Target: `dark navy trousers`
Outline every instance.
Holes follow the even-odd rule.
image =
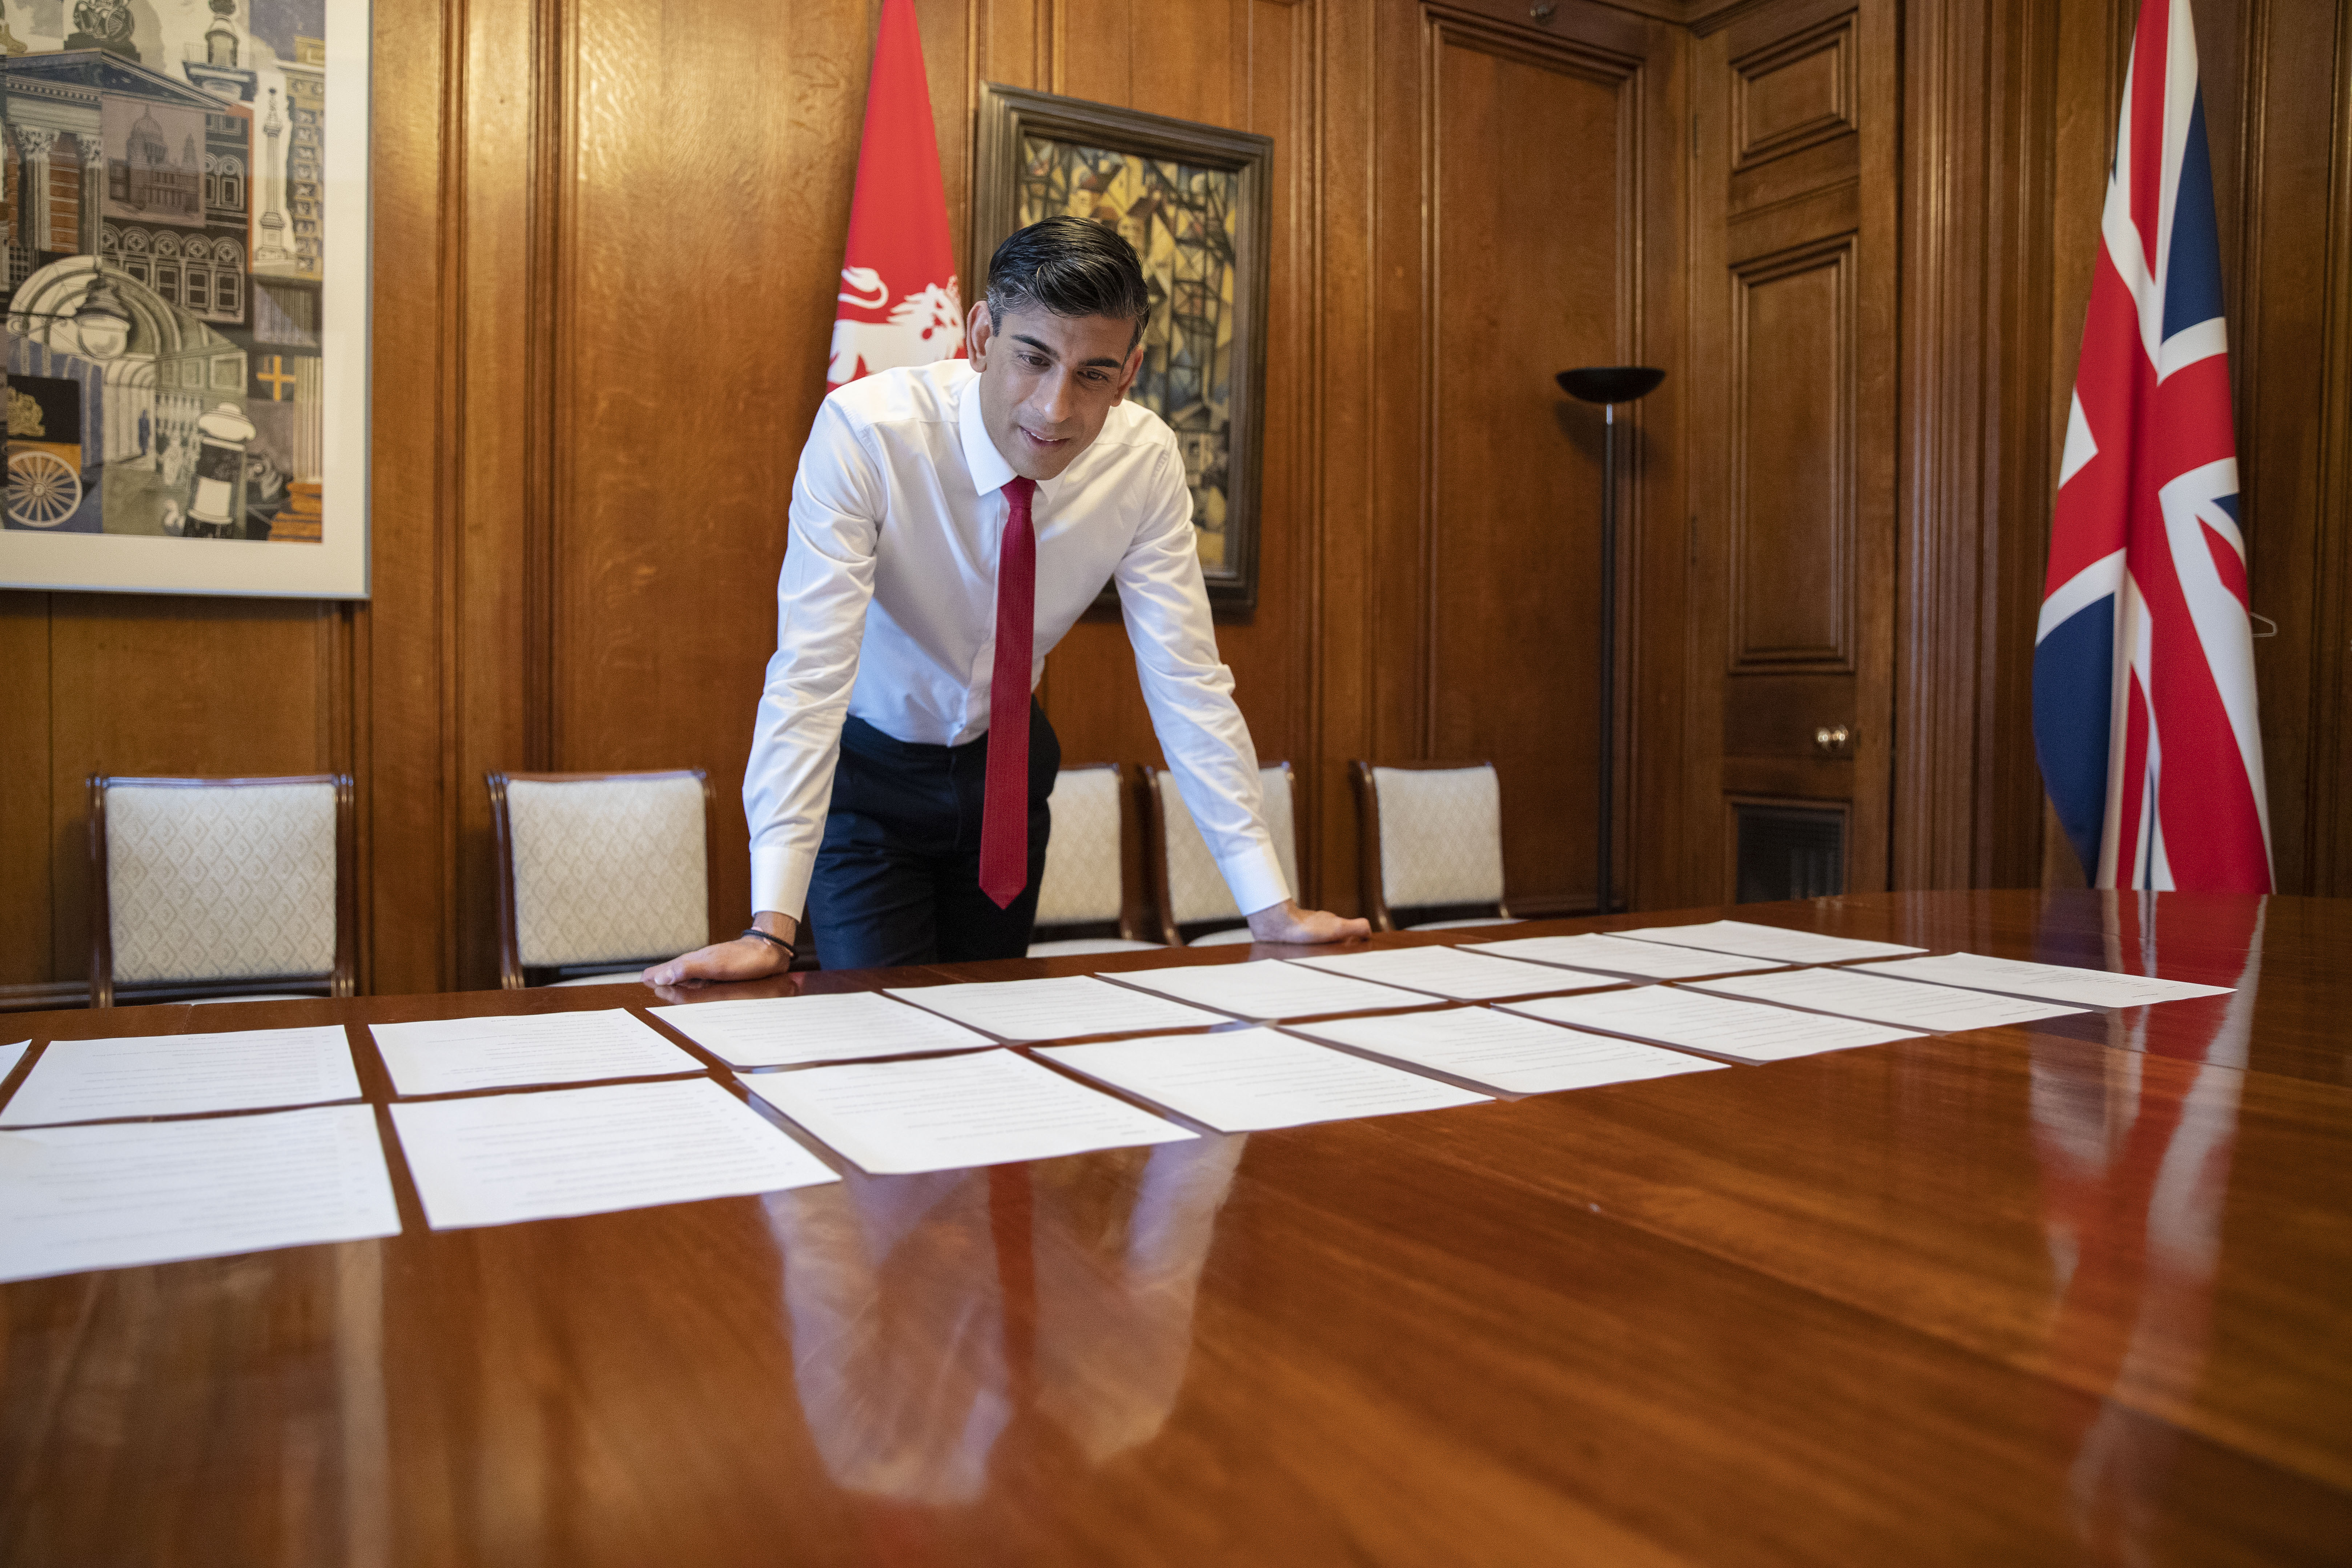
[[[1059,741],[1033,699],[1029,736],[1028,879],[1021,895],[1001,910],[980,889],[978,874],[989,737],[952,747],[902,742],[852,716],[845,723],[825,826],[809,892],[808,915],[821,966],[830,970],[1020,957],[1031,940],[1050,826],[1048,800],[1060,767]]]

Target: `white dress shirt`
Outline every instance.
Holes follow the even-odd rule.
[[[823,831],[845,714],[907,742],[953,745],[973,741],[989,728],[998,560],[1009,504],[1001,488],[1016,477],[982,424],[977,374],[961,359],[876,374],[835,391],[823,402],[795,479],[779,593],[778,647],[769,662],[743,789],[751,837],[753,909],[796,915],[803,910]],[[1180,454],[1172,434],[1159,417],[1129,400],[1115,405],[1097,439],[1056,479],[1039,481],[1031,511],[1037,540],[1032,689],[1049,653],[1108,581],[1116,581],[1147,707],[1178,786],[1243,911],[1282,902],[1290,893],[1263,817],[1257,759],[1215,646]]]

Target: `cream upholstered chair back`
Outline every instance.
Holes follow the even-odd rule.
[[[1492,763],[1388,765],[1358,762],[1350,769],[1359,798],[1364,886],[1376,929],[1393,930],[1405,911],[1439,911],[1473,916],[1470,921],[1433,920],[1420,929],[1505,919],[1499,784]]]
[[[118,986],[177,993],[218,988],[244,997],[308,981],[317,994],[350,995],[353,989],[356,952],[345,871],[352,855],[352,784],[344,775],[259,778],[93,777],[89,780],[92,894],[91,1005],[111,1006]]]
[[[1116,763],[1062,769],[1050,798],[1052,825],[1035,920],[1040,928],[1118,921],[1123,911],[1120,772]]]
[[[488,773],[499,850],[501,984],[509,989],[523,987],[530,971],[635,966],[693,950],[709,942],[708,822],[710,807],[707,777],[699,769],[641,773]]]
[[[1213,922],[1240,922],[1244,919],[1209,847],[1181,795],[1172,772],[1150,768],[1152,852],[1157,871],[1158,910],[1168,942],[1181,942],[1181,928]],[[1294,892],[1299,885],[1297,860],[1293,770],[1287,763],[1279,762],[1261,767],[1264,812],[1284,874]],[[1245,926],[1193,936],[1194,946],[1250,940]]]
[[[1052,825],[1035,920],[1040,937],[1026,951],[1034,957],[1152,949],[1160,944],[1134,940],[1129,933],[1140,900],[1130,896],[1124,840],[1132,806],[1124,769],[1115,763],[1066,767],[1059,773],[1050,801]]]

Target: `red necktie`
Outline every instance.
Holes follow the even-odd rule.
[[[1034,614],[1035,542],[1031,515],[1035,481],[1017,477],[1002,488],[1010,506],[1000,548],[987,766],[979,868],[979,886],[998,907],[1005,908],[1023,891],[1027,880],[1028,745]]]

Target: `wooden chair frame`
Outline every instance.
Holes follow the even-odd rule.
[[[1486,758],[1457,760],[1419,760],[1398,762],[1353,760],[1349,765],[1350,783],[1358,808],[1358,836],[1360,871],[1366,913],[1375,931],[1391,931],[1402,929],[1386,900],[1380,847],[1380,804],[1375,769],[1383,768],[1402,771],[1454,771],[1493,766]],[[1501,919],[1511,919],[1507,900],[1498,900],[1490,910],[1484,904],[1414,907],[1412,912],[1434,920],[1466,919],[1492,913]],[[1509,874],[1505,867],[1506,889]]]
[[[557,783],[650,779],[690,776],[697,780],[703,795],[706,881],[706,942],[718,927],[711,914],[716,891],[709,873],[716,858],[713,836],[715,800],[708,774],[702,768],[573,773],[500,771],[486,772],[496,850],[497,932],[501,989],[520,991],[529,985],[528,974],[520,959],[518,917],[515,900],[513,841],[508,796],[508,784],[514,781]]]
[[[118,988],[113,981],[110,863],[106,822],[107,791],[120,785],[201,789],[310,784],[331,784],[335,788],[336,923],[334,966],[325,982],[327,996],[348,997],[356,994],[359,950],[355,793],[352,777],[342,773],[242,777],[110,775],[101,771],[88,776],[88,825],[91,884],[89,900],[91,945],[89,1005],[94,1008],[116,1006]],[[124,991],[142,1002],[309,989],[321,984],[316,975],[211,981],[141,982]]]
[[[1171,771],[1145,765],[1141,770],[1148,833],[1145,856],[1153,898],[1151,912],[1159,929],[1151,934],[1169,946],[1183,946],[1187,941],[1174,917],[1167,849],[1169,823],[1158,778]],[[1297,771],[1287,760],[1261,764],[1263,769],[1279,769],[1289,782],[1295,837],[1298,802]],[[1194,922],[1194,936],[1247,924],[1245,919]]]
[[[1051,927],[1038,926],[1035,940],[1045,941],[1073,937],[1114,934],[1122,941],[1149,941],[1154,938],[1145,930],[1148,899],[1144,864],[1145,857],[1136,795],[1136,781],[1131,765],[1115,763],[1066,764],[1059,772],[1067,773],[1109,770],[1117,776],[1119,825],[1120,907],[1114,933],[1096,929],[1110,922],[1079,922]]]

